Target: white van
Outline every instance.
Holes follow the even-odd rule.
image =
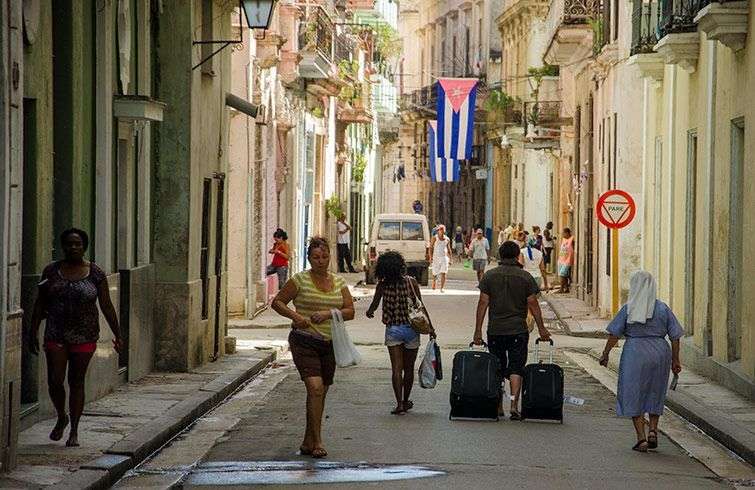
[[[407,272],[416,278],[420,284],[426,286],[428,282],[430,235],[427,219],[423,214],[378,214],[374,219],[368,244],[368,253],[365,274],[365,281],[369,284],[376,283],[375,268],[378,256],[388,251],[396,251],[402,254],[407,264]]]

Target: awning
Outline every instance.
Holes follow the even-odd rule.
[[[226,105],[231,107],[253,118],[256,118],[259,111],[260,106],[254,105],[242,98],[230,93],[226,93]]]

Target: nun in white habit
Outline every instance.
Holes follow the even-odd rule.
[[[679,373],[681,369],[679,357],[679,340],[684,334],[683,328],[669,307],[656,297],[656,281],[650,273],[638,270],[630,279],[630,289],[628,301],[606,328],[609,336],[600,361],[601,365],[607,366],[610,351],[622,336],[625,340],[620,360],[617,393],[617,416],[631,417],[636,431],[637,442],[632,449],[642,452],[658,447],[658,420],[663,411],[669,379],[669,372]],[[649,426],[646,433],[645,413],[649,418]],[[670,347],[666,337],[672,342]]]

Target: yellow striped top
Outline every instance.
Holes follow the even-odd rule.
[[[317,311],[327,311],[335,308],[339,309],[343,308],[343,298],[341,290],[346,286],[345,280],[339,276],[331,274],[333,285],[332,291],[322,291],[314,284],[309,270],[294,274],[292,279],[297,287],[297,295],[293,300],[293,304],[297,313],[308,318]],[[330,318],[322,323],[312,325],[312,330],[321,335],[326,339],[331,339],[331,333],[332,321]]]

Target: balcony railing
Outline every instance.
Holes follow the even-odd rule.
[[[402,109],[409,111],[422,111],[420,110],[436,112],[437,104],[437,96],[436,83],[423,87],[401,96]]]
[[[658,16],[659,6],[657,0],[634,0],[632,19],[632,35],[631,54],[648,53],[653,52],[653,47],[658,41],[656,28],[658,24]]]
[[[333,45],[334,25],[323,9],[317,8],[309,13],[306,19],[300,24],[299,33],[299,51],[316,51],[329,61],[332,61],[333,53]]]
[[[355,50],[356,42],[352,37],[352,36],[346,33],[335,35],[335,50],[334,55],[336,64],[342,61],[351,61]]]
[[[560,119],[561,101],[541,101],[539,102],[525,102],[523,113],[523,124],[525,128],[530,124],[537,126],[546,126],[560,123]]]
[[[566,24],[583,23],[587,23],[589,19],[595,19],[599,18],[600,13],[601,0],[563,0],[563,13],[562,22]]]
[[[694,20],[697,13],[703,5],[703,0],[660,0],[660,13],[657,24],[658,36],[659,39],[668,34],[674,33],[693,32],[696,28]]]

